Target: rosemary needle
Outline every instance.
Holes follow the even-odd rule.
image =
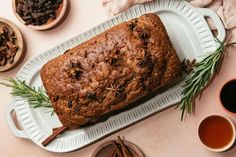
[[[224,54],[225,47],[236,44],[236,42],[232,43],[222,42],[217,39],[215,40],[220,44],[218,48],[211,54],[198,63],[197,63],[195,68],[188,74],[185,80],[185,84],[183,86],[183,90],[181,94],[182,97],[179,106],[180,106],[181,114],[181,121],[182,121],[185,115],[194,113],[193,112],[193,103],[194,99],[201,91],[210,81],[214,73],[217,71],[220,64],[220,61]]]
[[[11,96],[19,96],[28,100],[30,106],[33,108],[43,107],[52,108],[52,106],[49,98],[46,94],[42,87],[38,87],[37,91],[35,87],[31,88],[30,86],[26,85],[25,81],[22,81],[16,78],[12,78],[5,80],[9,83],[4,83],[0,82],[0,84],[5,86],[8,87],[12,88]]]

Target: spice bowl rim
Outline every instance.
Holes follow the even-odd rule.
[[[47,24],[39,25],[25,25],[25,22],[16,11],[16,2],[19,0],[12,0],[12,5],[13,11],[15,15],[18,20],[19,21],[24,25],[34,30],[42,31],[44,30],[48,30],[56,27],[61,22],[65,15],[68,7],[68,0],[62,0],[62,7],[61,11],[60,11],[58,16],[51,22]]]
[[[212,113],[210,114],[209,114],[205,116],[199,121],[198,126],[198,137],[202,146],[206,149],[213,152],[224,152],[228,150],[234,145],[236,138],[236,130],[234,122],[230,118],[225,115],[224,115],[217,113]],[[228,144],[223,147],[219,148],[213,148],[209,146],[206,145],[202,140],[200,136],[199,130],[200,128],[200,126],[204,120],[210,117],[214,117],[212,116],[217,116],[223,118],[228,122],[229,122],[230,126],[232,127],[233,135],[231,140]]]
[[[9,20],[5,18],[0,17],[0,23],[2,23],[7,27],[13,31],[14,31],[15,35],[17,39],[17,45],[19,48],[15,55],[14,60],[12,64],[6,64],[5,66],[1,66],[0,68],[0,72],[5,72],[13,69],[19,65],[23,59],[25,55],[25,45],[22,33],[21,32],[17,26],[12,22]]]

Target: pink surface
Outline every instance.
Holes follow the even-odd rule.
[[[40,148],[30,141],[14,137],[11,133],[6,122],[4,113],[7,105],[11,101],[10,89],[0,86],[0,98],[1,102],[0,109],[0,157],[11,157],[16,156],[21,157],[51,157],[55,156],[72,157],[90,157],[92,153],[97,147],[98,145],[107,140],[115,138],[118,135],[125,136],[127,140],[129,140],[135,143],[141,148],[147,157],[223,157],[236,157],[236,148],[234,148],[229,151],[222,153],[215,153],[207,151],[202,147],[197,135],[197,126],[200,119],[210,113],[218,113],[225,114],[235,120],[236,120],[236,116],[231,116],[224,112],[219,101],[219,91],[224,82],[236,77],[236,48],[230,48],[228,54],[224,61],[220,72],[209,87],[204,91],[201,100],[196,102],[196,112],[195,116],[188,117],[184,122],[180,122],[180,113],[178,109],[171,108],[156,114],[129,127],[113,134],[101,140],[96,143],[75,152],[63,154],[50,153]],[[99,24],[107,19],[105,12],[102,8],[99,0],[75,0],[71,1],[71,7],[69,15],[63,24],[53,30],[44,32],[34,31],[21,24],[17,20],[13,13],[11,5],[11,0],[0,0],[0,16],[9,19],[18,25],[24,36],[28,47],[25,62],[32,57],[44,52],[48,49],[62,42]],[[19,67],[12,71],[4,73],[0,73],[0,81],[6,78],[14,77],[22,64]]]

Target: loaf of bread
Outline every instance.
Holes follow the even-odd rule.
[[[99,35],[65,52],[65,54],[59,56],[45,64],[41,70],[41,78],[46,91],[53,105],[55,111],[63,125],[71,129],[77,128],[86,124],[96,122],[104,116],[114,111],[119,110],[129,105],[135,101],[178,77],[180,73],[180,61],[171,43],[163,24],[158,16],[150,13],[123,23],[113,27]]]

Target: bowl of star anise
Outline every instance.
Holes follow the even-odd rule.
[[[24,48],[24,43],[22,35],[20,31],[17,26],[10,21],[6,19],[0,17],[0,72],[8,71],[16,67],[23,59],[25,55]]]

